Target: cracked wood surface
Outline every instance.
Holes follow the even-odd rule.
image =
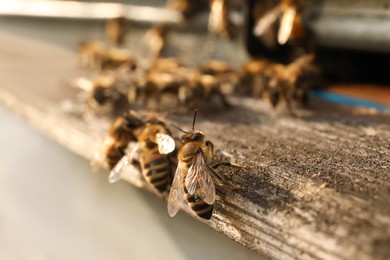
[[[388,116],[358,112],[314,102],[310,110],[298,111],[299,117],[293,118],[270,111],[267,105],[259,101],[246,98],[231,98],[234,108],[227,110],[200,107],[196,128],[202,130],[214,143],[220,154],[230,157],[234,161],[252,167],[246,171],[227,170],[222,174],[241,187],[235,192],[218,188],[218,198],[212,220],[203,222],[249,248],[273,258],[286,259],[387,259],[390,255],[390,122]],[[1,32],[0,59],[0,101],[3,105],[24,118],[43,133],[85,158],[90,160],[98,147],[111,121],[107,118],[85,121],[73,115],[65,113],[59,104],[73,93],[63,85],[69,76],[74,75],[76,59],[73,51],[45,43]],[[190,128],[192,116],[169,114],[168,118],[182,128]],[[149,189],[139,177],[126,173],[126,180],[139,187]]]

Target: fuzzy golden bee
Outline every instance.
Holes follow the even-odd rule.
[[[141,47],[140,51],[143,56],[147,58],[149,65],[153,63],[157,58],[161,57],[167,47],[168,42],[167,41],[167,35],[169,31],[169,26],[166,24],[157,24],[148,30],[145,34],[141,40]]]
[[[114,18],[107,21],[105,26],[106,40],[110,46],[119,46],[123,45],[125,39],[126,29],[126,19],[123,17],[116,17],[118,18]]]
[[[185,78],[181,76],[172,73],[164,72],[151,72],[144,76],[139,78],[129,89],[128,96],[129,103],[132,104],[139,102],[145,107],[148,107],[152,104],[156,106],[161,106],[161,99],[166,95],[171,95],[177,98],[177,94],[180,87],[184,82]],[[150,102],[154,101],[154,103]]]
[[[222,83],[217,76],[203,74],[196,72],[187,76],[187,80],[184,84],[180,86],[178,94],[178,98],[180,105],[187,109],[193,109],[198,106],[205,102],[210,102],[214,97],[218,97],[224,107],[227,108],[231,106],[222,90]]]
[[[188,19],[195,15],[200,11],[204,9],[207,9],[208,0],[200,0],[196,1],[190,0],[167,0],[166,5],[167,8],[178,11],[183,15],[185,19]]]
[[[145,120],[145,123],[137,138],[136,144],[121,159],[112,170],[109,177],[109,181],[112,183],[120,179],[122,171],[127,164],[132,164],[136,157],[140,165],[142,175],[147,182],[159,192],[163,192],[167,190],[171,184],[173,168],[176,166],[171,154],[175,151],[175,142],[170,131],[162,120],[155,116],[153,116]]]
[[[264,91],[271,75],[272,71],[275,67],[271,61],[266,59],[260,59],[258,58],[250,60],[244,64],[240,69],[237,75],[238,79],[235,91],[240,94],[249,95],[253,97],[260,97]]]
[[[121,17],[111,19],[106,22],[105,30],[105,34],[106,38],[105,41],[87,41],[80,43],[78,49],[79,59],[79,63],[81,67],[89,69],[94,69],[98,70],[107,68],[108,67],[117,66],[126,63],[130,65],[134,65],[134,56],[129,52],[131,51],[118,47],[123,44],[126,30],[125,26],[126,22],[125,18]]]
[[[311,64],[314,59],[314,55],[310,54],[306,54],[298,58],[286,66],[281,65],[277,66],[274,66],[268,84],[264,93],[265,98],[269,100],[272,106],[275,107],[279,104],[281,100],[284,100],[290,113],[293,113],[292,108],[292,103],[295,102],[303,103],[307,102],[308,91],[309,91],[311,87],[307,80],[311,81],[307,77],[313,70]]]
[[[213,60],[208,60],[202,63],[199,67],[199,71],[204,74],[213,75],[211,76],[227,75],[232,74],[234,71],[231,65],[228,63],[224,61],[212,59]]]
[[[112,74],[103,74],[93,79],[89,79],[82,77],[70,80],[69,84],[70,87],[78,89],[82,91],[79,96],[83,98],[79,101],[86,103],[84,108],[79,112],[94,115],[103,115],[108,114],[114,111],[126,102],[126,95],[127,89],[126,85],[121,78],[117,75],[110,73]]]
[[[211,142],[207,140],[205,134],[199,130],[194,130],[194,126],[197,112],[195,111],[192,130],[187,132],[180,129],[184,134],[181,138],[181,146],[178,152],[178,164],[168,199],[168,212],[171,217],[175,216],[180,208],[181,203],[185,200],[195,214],[201,218],[209,220],[212,217],[216,195],[216,191],[214,183],[221,185],[229,184],[214,170],[218,167],[222,165],[226,166],[243,167],[243,166],[233,164],[229,162],[220,162],[213,165],[214,150],[214,146]]]
[[[140,134],[145,125],[145,123],[137,113],[133,110],[129,110],[118,117],[113,121],[111,125],[107,136],[104,141],[102,148],[96,153],[94,158],[91,164],[96,171],[102,165],[105,169],[112,170],[123,157],[125,154],[126,149],[129,143],[137,141]]]
[[[229,1],[225,0],[210,0],[210,11],[208,24],[208,28],[209,32],[217,34],[228,39],[233,38],[235,33],[233,24],[230,19],[231,6],[229,5]]]
[[[137,67],[137,62],[135,56],[130,50],[123,48],[111,48],[100,54],[99,58],[100,66],[100,70],[105,71],[115,70],[121,68],[121,69],[125,69],[128,71],[134,71]]]
[[[88,69],[100,69],[100,60],[103,54],[106,50],[106,46],[105,46],[104,42],[94,41],[87,41],[79,44],[77,52],[78,52],[78,62],[80,67]]]
[[[304,6],[304,1],[300,0],[280,0],[278,4],[257,19],[253,31],[255,36],[262,37],[279,21],[279,25],[277,29],[277,38],[278,44],[282,45],[286,44],[289,40],[295,41],[302,38],[305,34],[305,30],[302,17],[301,16],[302,10]],[[263,5],[263,3],[259,2],[259,5]]]
[[[283,100],[286,104],[289,112],[292,112],[292,103],[296,101],[303,104],[307,102],[308,92],[312,86],[312,83],[318,84],[319,80],[319,72],[312,64],[314,58],[314,54],[305,54],[292,61],[292,62],[286,65],[265,59],[257,59],[251,60],[243,65],[238,74],[238,83],[236,87],[236,92],[254,97],[261,97],[269,101],[274,108]]]

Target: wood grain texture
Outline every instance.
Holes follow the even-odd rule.
[[[268,105],[256,100],[244,98],[231,98],[234,108],[223,110],[211,106],[200,107],[196,128],[202,130],[216,146],[219,155],[230,158],[235,162],[251,166],[248,170],[227,170],[220,172],[228,179],[241,187],[234,191],[219,187],[214,216],[210,221],[204,221],[197,218],[186,208],[185,211],[216,230],[257,252],[280,259],[385,259],[390,257],[390,119],[386,116],[345,110],[316,103],[307,111],[298,111],[299,117],[293,118],[269,110]],[[98,148],[110,122],[109,118],[85,121],[76,116],[63,112],[60,102],[74,94],[62,84],[70,76],[74,75],[75,59],[73,52],[46,44],[1,33],[0,59],[0,100],[1,104],[23,117],[40,131],[86,159],[90,159]],[[190,128],[192,116],[170,114],[168,118],[184,129]],[[139,187],[150,189],[142,179],[127,172],[126,180]]]

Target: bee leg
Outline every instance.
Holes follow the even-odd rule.
[[[238,185],[234,184],[229,181],[228,181],[218,173],[216,171],[212,170],[212,176],[213,174],[215,184],[221,187],[223,186],[227,186],[234,190],[238,190],[240,187]]]
[[[285,100],[288,112],[291,116],[295,116],[295,115],[292,103],[293,97],[292,93],[285,93]]]
[[[220,166],[233,167],[237,168],[241,168],[245,169],[249,167],[248,166],[237,164],[229,162],[219,162],[211,166],[213,169],[217,169]]]
[[[241,187],[233,183],[226,181],[220,174],[215,171],[213,171],[215,178],[219,184],[219,186],[228,186],[233,190],[237,190]],[[250,168],[247,166],[236,164],[229,162],[219,162],[210,167],[212,167],[214,169],[219,168],[217,167],[222,166],[233,167],[243,169]]]
[[[253,80],[252,85],[253,83],[252,96],[255,98],[257,98],[261,97],[264,91],[264,86],[266,85],[266,81],[265,76],[256,76],[252,78],[254,79]]]

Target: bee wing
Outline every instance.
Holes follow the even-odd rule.
[[[257,21],[255,25],[253,30],[253,34],[256,36],[261,36],[275,23],[279,16],[281,11],[281,9],[279,5],[278,5],[269,11],[262,17]]]
[[[280,45],[284,45],[289,39],[293,28],[294,20],[296,16],[296,12],[295,8],[291,7],[290,7],[285,10],[284,11],[281,18],[280,25],[277,38]]]
[[[175,216],[178,211],[180,207],[180,203],[184,200],[184,191],[182,185],[183,175],[183,171],[182,167],[179,162],[179,164],[176,170],[173,182],[171,186],[170,192],[169,194],[167,207],[168,209],[168,213],[171,217]]]
[[[214,204],[215,198],[215,188],[214,183],[212,178],[213,170],[207,166],[204,160],[202,153],[197,153],[194,164],[192,164],[188,171],[188,175],[186,177],[185,182],[186,188],[189,194],[193,195],[197,189],[199,193],[200,198],[210,205]]]
[[[121,174],[123,170],[133,159],[135,154],[138,149],[138,144],[137,144],[130,148],[130,152],[124,155],[121,159],[115,166],[111,171],[109,177],[108,176],[108,180],[110,183],[114,183],[120,180],[121,178]]]
[[[158,145],[158,149],[160,154],[168,154],[175,150],[175,143],[174,139],[170,136],[166,134],[161,133],[157,133],[156,136],[156,140]]]

